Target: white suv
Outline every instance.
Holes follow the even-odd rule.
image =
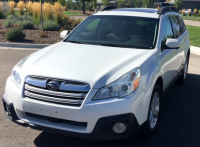
[[[28,126],[35,129],[64,134],[70,136],[79,137],[87,139],[97,139],[102,140],[127,138],[135,134],[142,125],[147,135],[150,135],[155,132],[159,118],[159,112],[161,108],[161,100],[165,92],[176,79],[183,84],[186,78],[190,54],[189,32],[186,28],[182,19],[175,8],[171,7],[161,7],[159,10],[155,9],[146,9],[124,8],[115,9],[108,11],[103,11],[90,16],[74,29],[69,35],[67,31],[61,32],[61,37],[65,37],[63,41],[38,51],[26,57],[17,63],[7,81],[3,101],[6,114],[11,120],[23,126]]]

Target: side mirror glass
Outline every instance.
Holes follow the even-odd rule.
[[[173,39],[169,38],[168,40],[167,38],[166,45],[167,49],[176,49],[180,48],[181,45],[180,44],[178,39]]]
[[[68,31],[63,31],[60,33],[60,37],[64,39],[65,38],[66,38],[69,33]]]

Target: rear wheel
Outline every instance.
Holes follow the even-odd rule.
[[[158,122],[159,118],[159,114],[161,105],[162,94],[160,86],[157,84],[156,84],[153,91],[151,98],[149,109],[148,116],[148,120],[147,120],[144,132],[147,137],[151,137],[154,134],[157,127]]]

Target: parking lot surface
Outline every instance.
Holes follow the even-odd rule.
[[[162,107],[158,129],[156,133],[153,137],[149,139],[144,139],[141,134],[130,139],[125,140],[109,141],[90,141],[77,138],[72,138],[66,137],[62,135],[52,134],[46,132],[33,130],[29,128],[25,128],[14,123],[9,120],[4,113],[2,102],[0,102],[0,147],[35,147],[33,146],[42,147],[174,147],[179,147],[177,146],[186,147],[200,147],[200,56],[195,55],[191,54],[188,77],[185,85],[179,85],[175,83],[168,92],[165,96],[165,99],[162,103]],[[5,85],[6,79],[10,74],[13,67],[19,60],[26,56],[30,54],[35,51],[25,50],[0,50],[0,95],[2,96],[4,92]]]

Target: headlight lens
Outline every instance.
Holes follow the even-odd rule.
[[[139,68],[135,68],[127,73],[121,77],[116,81],[100,89],[97,93],[94,98],[94,100],[110,98],[117,97],[123,97],[128,95],[135,91],[138,87],[140,82],[140,72]]]
[[[17,63],[13,69],[11,74],[11,78],[14,83],[19,87],[21,87],[21,69],[23,65],[28,58],[30,56],[28,56],[24,58]]]

